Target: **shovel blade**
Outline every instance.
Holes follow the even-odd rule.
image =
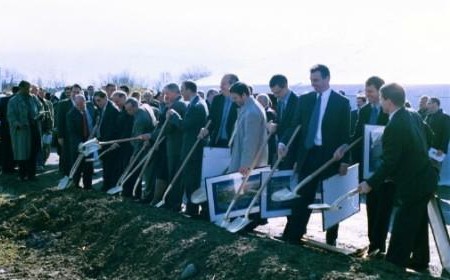
[[[225,219],[221,219],[223,220],[219,220],[215,222],[216,225],[222,228],[228,228],[226,227],[230,224],[229,220]]]
[[[191,196],[191,202],[195,204],[198,204],[203,203],[207,201],[207,194],[205,189],[201,187],[194,191]]]
[[[326,203],[318,203],[316,204],[310,204],[308,207],[309,209],[314,210],[331,210],[332,206]]]
[[[118,185],[112,188],[107,191],[107,194],[113,195],[118,193],[122,191],[123,189],[121,185]]]
[[[166,203],[164,202],[166,201],[162,200],[156,204],[155,206],[156,208],[160,208]]]
[[[272,194],[271,199],[276,202],[279,202],[291,200],[299,197],[298,195],[287,188],[284,188],[284,189],[277,191]]]
[[[58,185],[58,189],[61,190],[66,189],[69,185],[69,181],[70,181],[68,176],[63,177],[59,182]]]
[[[229,232],[234,233],[236,233],[245,228],[251,221],[251,220],[246,217],[238,217],[230,223],[229,224],[226,228]]]

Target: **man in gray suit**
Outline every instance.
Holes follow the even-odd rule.
[[[251,166],[257,155],[258,151],[263,144],[264,147],[260,157],[257,161],[256,167],[267,165],[268,155],[268,149],[266,141],[266,118],[264,109],[250,94],[248,86],[245,83],[237,82],[231,86],[230,91],[232,100],[239,108],[238,117],[236,123],[236,134],[232,145],[230,165],[228,169],[229,172],[234,172],[238,171],[244,175],[246,175],[250,170]]]

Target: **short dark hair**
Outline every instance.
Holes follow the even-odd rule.
[[[328,67],[324,65],[320,64],[319,64],[312,66],[310,70],[310,74],[311,74],[318,71],[320,72],[322,78],[325,78],[330,77],[330,71]]]
[[[127,93],[121,90],[117,90],[111,95],[114,96],[118,96],[120,98],[125,98],[127,97]]]
[[[17,86],[13,86],[12,89],[12,93],[14,94],[18,92],[19,91],[19,87]]]
[[[384,85],[380,88],[380,92],[383,99],[387,100],[391,100],[391,101],[395,106],[400,107],[404,106],[405,104],[405,92],[402,86],[396,83],[392,83]]]
[[[183,83],[184,87],[192,92],[196,93],[197,91],[197,84],[196,86],[195,82],[188,80],[189,81],[184,81]]]
[[[242,82],[235,82],[230,88],[230,93],[233,93],[238,95],[241,96],[245,95],[248,96],[250,95],[250,91],[248,85]]]
[[[126,104],[131,104],[134,108],[135,106],[135,108],[139,106],[139,102],[136,98],[132,97],[128,97],[125,103]]]
[[[105,91],[101,90],[94,92],[94,97],[98,97],[102,98],[102,99],[107,97],[107,93]]]
[[[378,91],[385,83],[385,81],[379,77],[377,76],[372,76],[366,80],[365,85],[366,87],[371,85],[375,87]]]
[[[77,89],[82,90],[81,86],[78,84],[74,84],[71,88],[72,91],[74,88],[79,88]]]
[[[174,93],[180,94],[180,90],[178,85],[175,83],[170,83],[166,85],[165,84],[164,89],[169,91],[172,92],[176,92]]]
[[[436,97],[431,97],[429,101],[428,102],[435,103],[439,106],[437,107],[440,107],[440,99]]]
[[[269,82],[269,87],[272,88],[276,86],[283,88],[287,87],[288,83],[288,81],[286,77],[284,75],[280,74],[273,75]]]
[[[112,83],[107,83],[107,86],[106,84],[105,88],[110,87],[116,87],[116,85]]]
[[[121,85],[119,88],[123,91],[128,94],[130,93],[130,90],[128,86],[126,85]]]
[[[28,87],[28,89],[31,85],[28,81],[22,80],[19,84],[19,86],[18,84],[19,89],[23,89]]]

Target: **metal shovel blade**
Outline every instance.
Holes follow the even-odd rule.
[[[226,228],[228,227],[230,223],[229,220],[223,219],[221,220],[219,220],[215,222],[216,225],[222,228]]]
[[[226,228],[228,232],[235,233],[245,228],[251,221],[251,220],[246,217],[238,217],[230,223],[228,225]]]
[[[194,191],[191,196],[191,202],[195,204],[198,204],[203,203],[207,201],[207,195],[206,190],[202,187]]]
[[[291,200],[299,197],[299,195],[298,195],[287,188],[284,188],[284,189],[274,192],[271,196],[272,201],[279,202]]]
[[[164,202],[166,201],[162,200],[156,204],[155,206],[156,208],[160,208],[166,203]]]
[[[332,208],[332,206],[327,203],[318,203],[316,204],[310,204],[308,207],[309,209],[314,210],[331,210]]]
[[[113,195],[119,193],[120,191],[121,193],[123,189],[121,185],[118,185],[112,188],[107,191],[107,194]]]
[[[58,185],[58,189],[61,190],[66,189],[69,185],[69,181],[70,181],[68,176],[63,177],[59,182]]]

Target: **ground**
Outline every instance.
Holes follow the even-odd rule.
[[[285,222],[283,218],[271,220],[269,224],[258,228],[259,234],[232,234],[208,222],[190,219],[184,216],[95,191],[87,191],[79,189],[55,190],[59,177],[55,164],[48,166],[37,182],[19,183],[14,176],[2,175],[0,179],[0,279],[179,279],[187,266],[194,267],[191,279],[410,279],[449,278],[448,274],[442,272],[436,252],[433,252],[431,275],[427,273],[402,272],[382,260],[371,260],[351,257],[310,246],[298,246],[281,243],[266,237],[280,232]],[[364,211],[348,219],[340,228],[338,247],[353,249],[366,245]],[[321,240],[324,235],[320,230],[320,214],[314,214],[307,233],[314,239]]]

